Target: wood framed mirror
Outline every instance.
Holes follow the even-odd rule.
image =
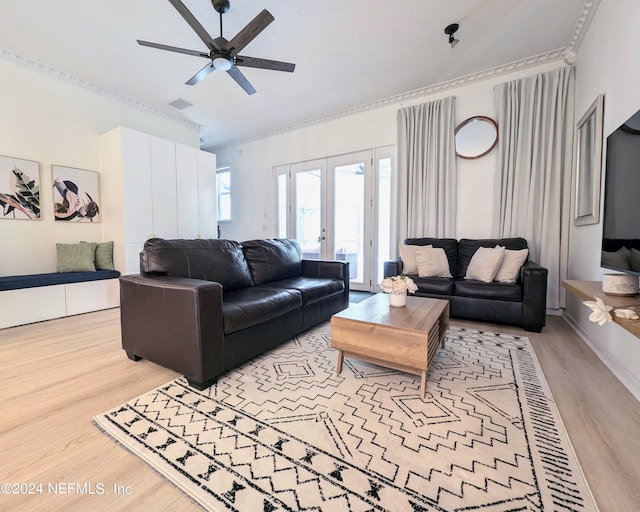
[[[602,164],[603,126],[604,95],[600,94],[581,118],[577,125],[577,131],[575,195],[574,225],[579,226],[599,223],[601,170]]]
[[[474,159],[479,158],[489,153],[496,145],[498,141],[498,127],[496,122],[492,119],[486,116],[474,116],[465,120],[458,125],[455,130],[455,139],[456,155],[464,159]]]

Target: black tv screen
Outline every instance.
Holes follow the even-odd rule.
[[[602,267],[627,273],[640,275],[640,110],[607,137],[605,173],[602,251],[601,262]]]

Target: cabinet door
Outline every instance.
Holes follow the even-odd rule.
[[[177,203],[175,142],[151,136],[150,142],[151,178],[153,233],[155,237],[170,239],[176,238],[178,233],[176,207]]]
[[[143,242],[149,238],[153,231],[152,217],[153,213],[151,187],[152,186],[150,148],[150,136],[146,134],[132,130],[122,128],[122,163],[124,218],[125,236],[125,242],[133,242],[138,243]]]
[[[176,176],[177,206],[177,229],[179,238],[196,238],[198,234],[198,185],[197,166],[198,150],[181,144],[176,144]]]
[[[203,238],[217,238],[217,206],[216,183],[216,155],[205,151],[198,151],[198,166],[197,170],[198,176],[198,213],[199,235]]]

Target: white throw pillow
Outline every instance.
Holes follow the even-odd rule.
[[[526,260],[528,253],[528,249],[524,249],[520,250],[505,250],[504,258],[496,276],[495,281],[506,283],[515,283],[516,281],[521,267]]]
[[[444,249],[440,248],[433,248],[431,245],[418,247],[415,253],[415,258],[419,277],[442,277],[451,278],[452,276],[450,272],[449,263]]]
[[[402,272],[405,274],[416,275],[418,272],[415,255],[417,249],[422,246],[412,245],[400,245],[400,256],[402,260],[403,266]]]
[[[497,246],[493,248],[480,247],[472,257],[467,269],[465,279],[479,280],[485,282],[492,282],[494,279],[502,263],[505,252],[505,246]]]

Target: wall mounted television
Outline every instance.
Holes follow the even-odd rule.
[[[640,276],[640,109],[607,137],[606,153],[601,267]]]

